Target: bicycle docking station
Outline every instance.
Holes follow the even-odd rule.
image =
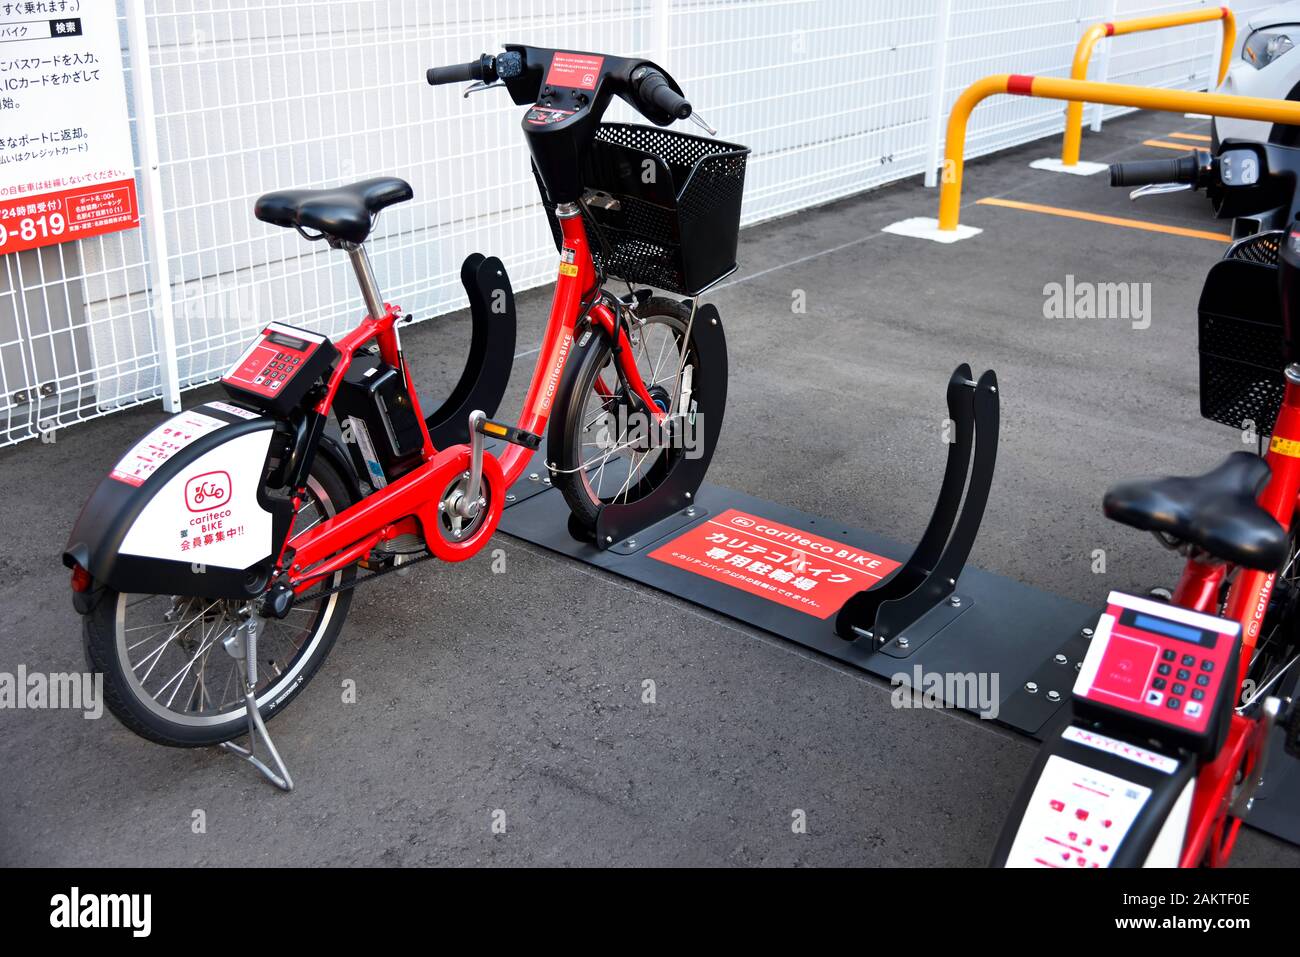
[[[965,363],[950,376],[947,389],[950,442],[935,509],[913,550],[883,537],[734,490],[699,482],[703,467],[669,477],[675,492],[652,508],[611,511],[619,519],[605,527],[614,540],[596,543],[574,537],[567,524],[568,508],[543,474],[513,486],[499,530],[781,637],[927,697],[934,691],[944,705],[988,718],[1039,741],[1055,742],[1074,725],[1072,690],[1089,655],[1102,607],[1073,601],[967,565],[992,487],[999,435],[999,391],[992,370],[975,379]],[[1252,827],[1300,844],[1300,818],[1295,811],[1300,778],[1290,767],[1265,779],[1246,818]],[[817,582],[804,596],[773,586],[773,570],[799,567],[804,580]],[[997,676],[995,709],[984,710],[968,693],[980,676]],[[814,593],[832,584],[824,601]],[[755,560],[772,570],[754,573]]]
[[[907,561],[880,583],[849,598],[836,615],[836,631],[844,640],[871,642],[877,650],[898,657],[917,648],[969,607],[954,592],[981,523],[993,477],[998,440],[999,410],[996,373],[989,369],[975,382],[969,365],[963,364],[954,371],[947,388],[948,424],[953,431],[938,501],[923,536]],[[932,614],[947,604],[944,614]],[[929,627],[920,625],[925,618]]]
[[[996,376],[988,371],[977,380],[964,364],[949,378],[947,397],[952,439],[936,506],[924,534],[914,548],[835,521],[698,480],[703,468],[669,477],[675,492],[651,510],[618,512],[606,529],[611,541],[578,540],[569,530],[566,504],[543,475],[523,479],[510,489],[500,531],[759,628],[894,683],[912,683],[912,675],[998,676],[998,700],[988,716],[1020,732],[1041,738],[1060,719],[1087,642],[1081,635],[1096,621],[1099,610],[966,565],[990,493],[998,440],[999,407]],[[963,682],[945,682],[945,706],[981,713],[979,703],[947,695]],[[1007,628],[1008,608],[1015,608],[1016,628]],[[1061,661],[1062,647],[1072,651]]]
[[[506,269],[500,259],[475,253],[467,257],[462,266],[461,279],[469,300],[471,328],[471,343],[464,369],[456,385],[441,406],[425,419],[433,445],[440,449],[469,442],[469,416],[473,410],[482,410],[490,417],[496,414],[508,385],[512,370],[517,330],[517,318],[514,294]]]

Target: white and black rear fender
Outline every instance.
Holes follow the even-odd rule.
[[[211,402],[171,417],[138,442],[100,483],[82,510],[63,554],[64,565],[85,567],[97,586],[130,593],[193,595],[214,598],[251,598],[263,592],[292,517],[290,498],[267,493],[267,477],[286,452],[289,438],[277,420],[227,402]]]

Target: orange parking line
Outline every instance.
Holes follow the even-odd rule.
[[[1110,216],[1083,211],[996,198],[985,198],[977,201],[977,205],[987,205],[1087,221],[1171,235],[1210,240],[1225,243],[1232,242],[1230,235],[1207,231],[1147,222],[1139,220]]]
[[[1162,140],[1152,139],[1144,140],[1141,145],[1181,151],[1195,151],[1198,147],[1180,143],[1174,143]]]
[[[1171,138],[1203,143],[1211,143],[1212,139],[1209,135],[1178,132],[1169,134]]]

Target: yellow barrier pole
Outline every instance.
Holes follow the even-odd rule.
[[[1067,106],[1062,157],[1062,165],[1073,166],[1078,164],[1080,154],[1084,106],[1082,102],[1071,102]],[[1073,79],[1086,80],[1088,66],[1096,44],[1102,38],[1113,35],[1114,24],[1109,23],[1092,25],[1084,34],[1076,48],[1070,75]]]
[[[956,231],[959,222],[965,142],[969,117],[974,107],[987,97],[1000,93],[1079,102],[1087,102],[1179,113],[1189,112],[1300,126],[1300,102],[1163,89],[1060,78],[1001,74],[982,78],[963,91],[952,107],[946,132],[945,155],[940,195],[938,229],[947,232]]]
[[[1103,38],[1222,20],[1222,43],[1218,78],[1215,88],[1223,82],[1229,67],[1236,36],[1235,16],[1228,7],[1195,10],[1099,24],[1089,27],[1077,45],[1071,69],[1071,80],[1086,80],[1088,66],[1096,44]],[[1067,107],[1061,165],[1074,167],[1079,161],[1081,144],[1084,102],[1072,100]]]

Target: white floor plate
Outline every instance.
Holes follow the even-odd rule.
[[[1088,176],[1096,174],[1108,169],[1108,164],[1081,161],[1071,166],[1064,165],[1060,159],[1054,158],[1045,158],[1030,162],[1030,167],[1035,169],[1081,176]]]
[[[1198,119],[1206,120],[1211,118],[1209,114],[1193,113],[1184,113],[1185,118]]]
[[[882,232],[922,239],[948,244],[972,237],[984,231],[979,228],[961,225],[952,230],[941,231],[938,227],[938,221],[933,218],[918,217],[901,221],[884,227]]]

